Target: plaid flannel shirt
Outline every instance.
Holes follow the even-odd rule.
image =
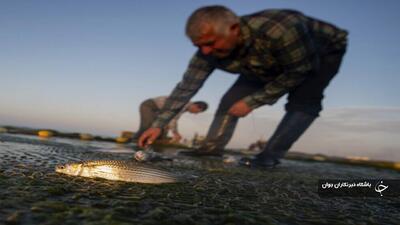
[[[308,76],[318,69],[320,56],[337,51],[344,51],[347,44],[347,31],[326,22],[309,17],[299,12],[291,10],[266,10],[241,17],[240,27],[243,44],[235,50],[228,57],[221,59],[203,55],[199,50],[194,54],[182,79],[171,93],[161,113],[152,125],[154,127],[162,127],[179,112],[184,105],[194,96],[214,69],[220,69],[227,72],[241,75],[265,83],[264,88],[242,99],[253,109],[266,104],[272,105],[283,95],[300,84]]]

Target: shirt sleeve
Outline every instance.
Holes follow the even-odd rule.
[[[273,42],[272,52],[278,62],[283,69],[283,73],[279,75],[273,80],[265,85],[263,89],[255,93],[244,98],[243,100],[253,109],[266,104],[272,105],[283,95],[295,87],[302,83],[305,78],[310,75],[312,71],[315,67],[318,59],[316,56],[316,49],[313,40],[310,36],[307,26],[303,23],[299,23],[286,27],[281,26],[278,30],[281,34]]]
[[[152,123],[152,127],[157,127],[161,128],[167,125],[171,119],[175,117],[189,101],[198,91],[215,68],[201,55],[198,51],[191,59],[187,69],[184,74],[182,79],[176,86],[168,98],[159,115],[156,120]]]

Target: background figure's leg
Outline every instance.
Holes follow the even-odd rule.
[[[241,74],[236,81],[224,95],[220,102],[220,103],[206,137],[205,142],[201,148],[210,151],[215,151],[222,150],[228,143],[233,135],[236,126],[238,121],[238,117],[231,116],[227,114],[228,111],[233,104],[245,97],[263,88],[263,86],[266,84],[257,80],[250,80]]]
[[[222,150],[227,144],[230,140],[233,135],[236,126],[238,121],[238,117],[231,116],[227,114],[223,114],[219,115],[215,115],[215,116],[208,133],[204,144],[202,147],[207,149],[209,151],[215,151]]]
[[[168,138],[168,129],[162,129],[161,133],[158,139],[160,140],[164,140]]]
[[[138,139],[144,131],[145,131],[152,126],[151,125],[155,119],[157,115],[158,109],[153,101],[151,99],[143,102],[140,106],[140,124],[139,129],[135,134],[133,138],[134,139]]]

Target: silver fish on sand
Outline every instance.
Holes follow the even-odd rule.
[[[114,160],[98,160],[96,161],[92,161],[74,162],[56,166],[55,171],[61,173],[69,175],[86,177],[95,178],[102,178],[110,180],[114,180],[130,182],[145,183],[153,184],[170,183],[174,183],[180,181],[179,177],[169,172],[146,165],[132,161]]]

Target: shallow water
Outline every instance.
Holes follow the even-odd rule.
[[[321,178],[356,178],[399,179],[400,175],[396,171],[327,163],[316,163],[285,160],[281,166],[269,171],[248,169],[226,164],[215,158],[201,159],[176,157],[176,149],[167,149],[163,152],[174,159],[155,163],[158,167],[187,177],[187,181],[182,183],[158,185],[139,184],[68,176],[54,173],[55,165],[71,161],[98,159],[133,159],[134,145],[120,145],[104,142],[88,142],[66,139],[57,139],[41,140],[32,136],[0,134],[0,224],[140,224],[295,224],[299,223],[330,224],[397,224],[400,217],[400,200],[393,198],[352,198],[346,197],[320,198],[317,193],[317,181]]]

